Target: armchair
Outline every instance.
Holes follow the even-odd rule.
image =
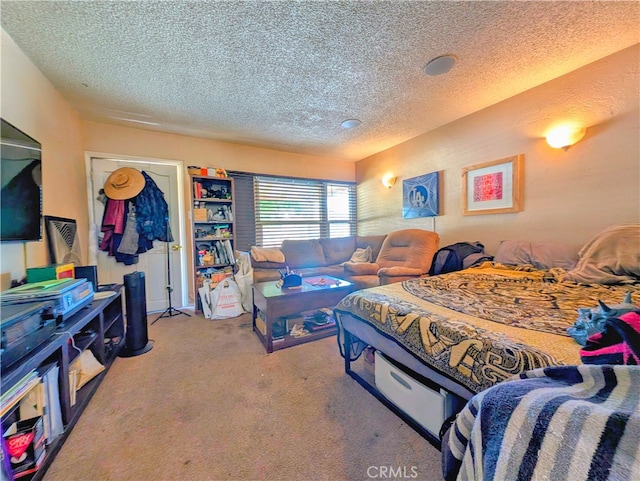
[[[358,288],[370,287],[398,282],[428,274],[434,255],[439,247],[439,235],[434,232],[417,229],[406,229],[392,232],[388,234],[382,245],[378,256],[373,263],[354,263],[348,262],[344,264],[344,268],[349,274],[350,280],[355,283]]]

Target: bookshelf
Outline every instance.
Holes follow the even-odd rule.
[[[15,423],[26,421],[42,414],[44,433],[44,453],[37,470],[33,473],[14,478],[20,480],[41,480],[103,379],[125,342],[125,329],[122,302],[122,285],[113,285],[114,294],[105,299],[95,300],[58,326],[50,339],[41,344],[30,353],[2,372],[0,407],[3,434]],[[73,361],[85,351],[90,351],[104,369],[80,388],[76,389],[71,380],[76,378],[70,375]]]
[[[233,275],[236,262],[234,252],[234,183],[232,178],[208,176],[190,174],[190,180],[192,196],[191,211],[193,246],[194,276],[194,288],[195,308],[196,312],[202,312],[202,306],[199,294],[200,289],[207,284],[211,290],[222,280]]]

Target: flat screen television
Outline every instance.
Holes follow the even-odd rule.
[[[42,186],[41,163],[41,144],[1,118],[0,145],[0,241],[42,241]]]

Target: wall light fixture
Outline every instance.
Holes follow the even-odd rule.
[[[572,125],[563,125],[554,128],[549,131],[546,136],[547,143],[554,148],[561,148],[565,150],[579,141],[585,136],[586,128]]]
[[[392,174],[388,173],[382,177],[381,181],[384,186],[388,188],[390,188],[396,183],[397,177]]]

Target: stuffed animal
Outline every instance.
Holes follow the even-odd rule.
[[[580,351],[581,361],[586,364],[640,365],[640,310],[628,312],[618,317],[608,317],[603,331],[589,337],[586,344]]]
[[[595,308],[582,308],[578,309],[578,318],[572,327],[567,329],[567,333],[582,346],[585,346],[589,337],[597,333],[601,333],[604,329],[607,319],[619,317],[624,314],[633,311],[638,310],[638,306],[631,302],[631,293],[628,291],[622,303],[609,306],[598,300],[599,306]]]

